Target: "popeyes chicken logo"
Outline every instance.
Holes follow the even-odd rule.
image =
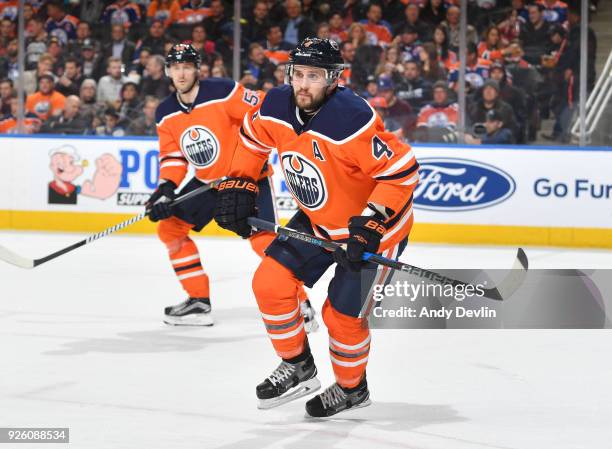
[[[302,155],[295,152],[284,152],[281,158],[281,165],[284,172],[288,187],[293,196],[305,207],[312,211],[317,210],[325,205],[327,198],[327,191],[324,179],[321,173],[314,163],[311,162]]]
[[[78,195],[104,200],[109,198],[115,194],[119,186],[122,172],[122,164],[112,155],[108,153],[103,154],[95,160],[95,170],[91,178],[83,181],[81,185],[74,184],[76,180],[81,176],[89,165],[88,160],[82,160],[76,148],[70,145],[65,145],[49,150],[50,163],[49,167],[53,175],[53,179],[48,185],[48,204],[77,204]]]
[[[217,138],[208,128],[198,125],[190,127],[184,131],[180,139],[181,150],[188,161],[198,168],[203,168],[208,167],[215,163],[218,158],[220,146]]]

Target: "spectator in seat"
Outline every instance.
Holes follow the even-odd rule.
[[[83,45],[86,40],[93,46],[95,52],[99,53],[100,49],[100,45],[98,41],[92,39],[91,23],[84,21],[80,21],[77,27],[76,34],[77,38],[69,42],[67,49],[68,54],[77,58],[81,58],[81,49]]]
[[[491,62],[482,58],[478,58],[476,45],[470,42],[467,46],[466,71],[465,75],[466,87],[466,91],[469,93],[473,93],[475,89],[482,87],[484,83],[489,77],[489,73]],[[459,63],[457,63],[449,73],[449,82],[454,89],[458,91],[459,67]]]
[[[84,134],[88,127],[88,124],[84,117],[80,114],[80,105],[81,101],[77,95],[71,95],[66,98],[63,112],[59,115],[53,116],[44,122],[40,130],[41,133],[54,134]]]
[[[362,24],[358,23],[353,23],[350,27],[348,40],[353,43],[356,49],[354,64],[352,66],[352,77],[353,85],[358,89],[364,89],[368,76],[374,73],[377,66],[380,62],[383,50],[379,45],[372,45],[367,42],[367,38],[365,30]]]
[[[423,78],[431,83],[441,80],[447,80],[447,73],[443,64],[439,61],[435,44],[431,42],[425,42],[421,48],[419,55],[419,59],[421,67],[421,74]]]
[[[52,0],[46,4],[48,19],[45,25],[45,31],[51,36],[57,37],[63,45],[67,45],[70,40],[76,39],[76,30],[79,20],[75,17],[67,14],[64,8],[64,3],[60,0]]]
[[[543,8],[541,4],[530,4],[528,7],[529,17],[529,21],[522,26],[520,34],[520,40],[525,54],[524,56],[525,60],[532,64],[540,64],[541,56],[546,53],[549,37],[550,25],[544,20],[542,12]]]
[[[5,56],[0,57],[0,77],[7,77],[13,80],[17,80],[19,76],[18,57],[18,43],[17,39],[12,39],[8,44],[6,49]],[[35,85],[31,87],[35,90]]]
[[[53,68],[52,70],[55,75],[61,76],[63,72],[65,59],[64,45],[61,40],[54,36],[51,36],[47,43],[47,54],[51,55],[53,59]]]
[[[83,77],[97,79],[102,76],[102,72],[105,68],[102,59],[96,51],[94,42],[90,39],[85,39],[82,44],[80,50]]]
[[[438,25],[445,20],[446,16],[446,8],[444,0],[427,0],[422,10],[420,15],[422,20],[427,23],[434,27]]]
[[[293,46],[295,46],[300,42],[307,37],[315,37],[316,33],[314,21],[302,15],[302,11],[301,2],[298,0],[286,0],[286,18],[281,21],[280,26],[284,36],[284,40]]]
[[[477,101],[470,104],[467,109],[469,119],[472,124],[485,122],[487,112],[494,110],[498,113],[503,123],[503,128],[509,129],[513,136],[513,141],[516,141],[516,137],[519,133],[519,129],[511,106],[500,98],[500,90],[498,82],[493,80],[487,80],[479,92]]]
[[[458,53],[460,34],[460,8],[456,6],[450,6],[446,12],[446,20],[441,23],[447,27],[449,39],[449,48]],[[476,30],[473,26],[468,24],[467,27],[467,32],[466,39],[467,43],[472,43],[477,44],[478,40],[478,35]]]
[[[230,21],[225,14],[225,10],[223,2],[220,0],[212,0],[210,4],[211,14],[203,22],[207,35],[212,41],[216,41],[222,38],[222,27]]]
[[[484,123],[485,133],[482,135],[477,137],[467,133],[465,135],[465,139],[466,143],[471,145],[490,144],[511,144],[515,143],[513,134],[510,129],[506,128],[504,124],[503,118],[497,110],[493,109],[487,112]]]
[[[412,108],[409,103],[397,97],[394,90],[395,88],[393,81],[387,77],[381,77],[378,82],[378,94],[385,99],[387,106],[387,111],[388,117],[397,121],[400,125],[403,131],[403,135],[408,136],[414,124],[414,116]]]
[[[418,60],[422,46],[418,40],[418,32],[416,28],[411,25],[406,25],[401,31],[401,33],[395,38],[394,43],[396,43],[400,52],[400,58],[402,62],[414,60]]]
[[[128,79],[122,74],[122,63],[120,58],[112,57],[107,59],[107,75],[100,78],[97,88],[97,102],[104,103],[108,106],[118,107],[120,100],[120,94],[122,86]]]
[[[380,5],[376,3],[372,3],[368,5],[366,16],[367,18],[360,21],[363,25],[367,35],[370,44],[377,45],[386,46],[390,44],[392,40],[391,25],[386,21],[382,19],[382,9]]]
[[[165,56],[165,46],[168,40],[165,34],[165,29],[162,21],[156,19],[151,22],[147,35],[138,42],[134,58],[139,58],[139,50],[146,47],[150,50],[152,54],[156,54]]]
[[[352,65],[354,61],[355,55],[355,48],[353,44],[349,41],[345,41],[340,44],[340,52],[345,64],[345,68],[340,77],[340,85],[348,87],[352,87]]]
[[[67,97],[70,96],[79,96],[80,86],[84,79],[83,75],[81,73],[81,66],[79,60],[73,57],[70,57],[65,60],[63,74],[58,80],[56,86],[57,91]]]
[[[378,91],[378,82],[375,76],[368,76],[364,91],[359,95],[366,99],[370,99],[378,96],[379,92]],[[385,102],[386,105],[386,99]]]
[[[178,0],[151,0],[147,9],[147,16],[149,20],[156,19],[161,20],[166,28],[177,21],[179,10],[180,12],[180,5]]]
[[[257,0],[254,4],[251,16],[248,20],[247,24],[244,28],[244,35],[245,39],[252,43],[264,41],[266,38],[266,34],[270,24],[268,15],[269,9],[268,2],[265,0]]]
[[[117,111],[120,116],[120,120],[124,123],[128,123],[140,117],[142,113],[143,104],[139,96],[138,85],[132,81],[128,81],[123,84],[121,91],[121,102]]]
[[[61,114],[64,107],[65,97],[55,90],[55,78],[51,73],[47,73],[40,76],[38,81],[39,87],[38,91],[27,96],[25,106],[26,111],[37,115],[43,122],[52,116]]]
[[[439,25],[434,29],[433,36],[433,42],[436,48],[438,59],[444,66],[447,71],[449,71],[457,64],[458,58],[456,53],[449,48],[450,46],[447,28],[443,25]]]
[[[25,43],[26,55],[26,69],[29,70],[34,69],[40,56],[47,51],[47,33],[45,30],[45,22],[42,18],[35,16],[28,22],[26,30],[27,36]]]
[[[80,101],[80,115],[85,119],[88,128],[92,128],[93,119],[101,114],[104,109],[103,104],[97,102],[97,84],[95,80],[90,78],[87,78],[82,82],[79,95]]]
[[[330,27],[329,31],[330,33],[330,38],[340,44],[342,42],[346,41],[348,37],[348,33],[341,14],[338,12],[334,12],[331,16],[328,23]]]
[[[111,25],[111,37],[110,41],[103,45],[101,54],[102,58],[106,60],[110,57],[120,58],[125,67],[129,66],[132,62],[136,47],[134,43],[128,40],[126,36],[126,32],[124,26],[120,25]]]
[[[5,17],[0,20],[0,56],[3,56],[6,48],[8,44],[11,40],[16,39],[15,25],[10,18]]]
[[[215,53],[215,43],[207,38],[206,29],[202,24],[196,24],[192,29],[192,34],[191,32],[192,40],[191,45],[197,50],[199,51],[203,61],[209,60],[211,56]]]
[[[404,18],[394,26],[394,35],[397,35],[408,25],[416,29],[418,36],[418,41],[425,42],[432,40],[432,34],[430,30],[431,27],[426,24],[420,17],[420,13],[421,11],[419,7],[416,3],[408,3],[404,11]]]
[[[437,81],[433,86],[433,101],[422,108],[418,116],[416,126],[421,135],[427,136],[418,140],[427,141],[445,141],[444,136],[456,131],[458,120],[458,104],[449,100],[449,89],[445,81]],[[456,140],[456,135],[451,138],[447,138],[446,141],[452,141]]]
[[[496,25],[492,25],[487,28],[483,34],[483,40],[479,43],[477,48],[479,57],[494,62],[503,62],[506,56],[516,55],[520,54],[520,47],[515,43],[513,43],[508,46],[504,45],[501,40],[501,35],[499,30]]]
[[[246,68],[252,75],[256,81],[263,81],[263,79],[268,79],[273,78],[276,66],[269,61],[266,57],[262,46],[257,43],[252,43],[249,47]]]
[[[414,113],[418,115],[421,109],[425,104],[430,102],[432,98],[432,85],[421,76],[421,68],[419,62],[415,61],[408,61],[404,63],[404,70],[403,77],[399,77],[396,81],[396,86],[395,91],[398,98],[409,103]]]
[[[128,0],[116,0],[106,7],[101,18],[102,23],[109,25],[112,24],[119,24],[124,26],[128,30],[133,26],[141,22],[141,14],[139,6],[135,3],[133,3]]]
[[[516,142],[520,144],[525,143],[526,130],[528,121],[527,96],[524,90],[518,87],[513,86],[508,80],[508,75],[503,65],[499,64],[492,64],[490,74],[491,79],[497,82],[499,86],[499,93],[500,99],[509,104],[513,110],[518,126]],[[536,110],[534,102],[532,100],[532,107]],[[537,120],[537,117],[532,117],[533,120]]]
[[[4,78],[0,80],[0,117],[11,114],[10,100],[16,93],[14,89],[14,84],[12,80],[8,78]]]
[[[95,130],[95,135],[121,137],[125,136],[125,130],[123,126],[119,123],[120,117],[117,111],[112,107],[108,107],[104,112],[103,120],[102,124],[98,126]]]
[[[19,102],[16,94],[10,98],[8,104],[10,109],[10,113],[0,118],[0,134],[15,134],[20,132],[17,119],[19,106]],[[28,134],[32,134],[38,132],[43,121],[35,114],[26,110],[23,123],[24,128],[23,133]]]
[[[393,133],[399,138],[403,138],[403,130],[401,124],[395,119],[389,116],[388,111],[388,106],[387,102],[385,98],[381,96],[377,96],[369,99],[368,101],[370,105],[374,108],[383,121],[384,126],[385,130],[389,131]]]
[[[147,63],[151,56],[151,50],[147,47],[142,47],[139,53],[138,59],[135,60],[130,67],[128,75],[130,78],[138,81],[141,80],[145,73]]]
[[[288,61],[289,57],[289,51],[294,47],[283,39],[283,34],[280,26],[278,25],[272,24],[269,28],[266,35],[266,40],[263,46],[266,57],[273,63],[277,65]]]
[[[127,135],[150,136],[156,136],[157,134],[155,116],[155,112],[161,100],[151,96],[146,96],[144,102],[144,106],[142,109],[142,114],[134,120],[130,122],[126,132]]]
[[[165,59],[159,55],[154,55],[148,60],[146,68],[147,74],[142,80],[141,85],[141,94],[144,96],[153,96],[162,99],[170,94],[170,80],[164,75]]]
[[[31,70],[24,72],[23,78],[24,88],[26,95],[29,95],[33,93],[37,90],[37,84],[38,80],[43,74],[52,73],[53,65],[53,59],[50,54],[44,53],[46,54],[41,55],[39,59],[35,70]]]

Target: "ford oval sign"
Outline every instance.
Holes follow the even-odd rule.
[[[461,211],[478,209],[492,206],[508,199],[515,192],[516,184],[512,177],[500,169],[484,163],[471,160],[456,158],[427,158],[418,160],[420,167],[420,181],[414,192],[414,207],[421,209],[440,211]]]

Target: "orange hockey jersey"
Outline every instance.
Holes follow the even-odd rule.
[[[240,125],[246,113],[260,102],[262,93],[248,90],[230,79],[210,78],[200,82],[199,91],[194,103],[189,107],[180,103],[175,93],[169,96],[157,107],[156,118],[160,150],[159,160],[160,164],[160,179],[169,180],[179,186],[186,174],[190,163],[196,168],[195,176],[203,182],[209,182],[226,176],[230,166],[237,143]]]
[[[348,237],[348,221],[351,216],[362,215],[369,209],[381,210],[389,217],[386,221],[387,231],[381,242],[380,251],[388,249],[406,237],[412,225],[412,193],[418,181],[418,165],[410,147],[399,141],[395,135],[385,131],[382,121],[366,101],[347,89],[339,87],[308,123],[303,123],[293,99],[293,91],[289,85],[270,89],[261,105],[245,116],[240,132],[240,140],[230,171],[230,176],[246,176],[255,178],[273,148],[277,149],[288,188],[300,207],[308,216],[318,236],[340,241]]]

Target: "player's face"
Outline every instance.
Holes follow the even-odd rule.
[[[198,75],[195,65],[192,63],[174,63],[169,68],[169,75],[176,89],[181,93],[187,93],[193,86]]]
[[[294,92],[294,98],[297,106],[301,109],[308,111],[312,111],[319,108],[323,101],[328,87],[324,69],[304,66],[295,66],[291,82]]]

